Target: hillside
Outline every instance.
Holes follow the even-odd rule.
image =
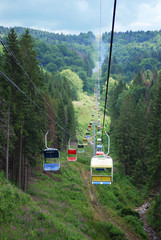
[[[78,74],[84,83],[84,91],[92,91],[94,85],[90,86],[89,78],[92,76],[92,68],[94,67],[93,56],[93,44],[95,37],[92,32],[85,33],[81,33],[78,35],[73,35],[57,34],[31,29],[29,29],[29,33],[30,33],[34,40],[34,48],[37,53],[37,58],[39,62],[39,65],[48,71],[54,73],[61,71],[65,69],[70,69]],[[6,37],[10,30],[9,28],[0,27],[0,37],[5,41]],[[15,27],[14,29],[18,37],[25,33],[26,29],[19,27]]]
[[[88,145],[83,154],[78,154],[77,162],[67,163],[67,153],[68,143],[70,139],[75,148],[79,140],[81,143],[92,118],[94,101],[99,99],[100,116],[96,112],[96,121],[101,117],[100,126],[102,122],[106,89],[108,57],[106,57],[101,69],[97,69],[100,60],[98,39],[90,32],[76,36],[66,36],[62,34],[50,34],[45,32],[33,30],[31,35],[29,30],[20,28],[10,29],[0,27],[1,40],[0,57],[0,151],[1,188],[0,195],[2,202],[0,206],[1,235],[4,239],[11,238],[20,239],[24,233],[24,239],[52,239],[54,233],[54,239],[148,239],[148,236],[144,230],[151,231],[149,238],[159,238],[161,234],[161,209],[160,205],[161,197],[160,191],[161,185],[160,139],[161,135],[161,88],[160,51],[160,32],[140,32],[116,33],[115,37],[107,101],[105,129],[110,136],[111,142],[110,154],[114,161],[114,180],[111,186],[95,186],[91,184],[89,167],[93,152],[92,146]],[[44,135],[49,131],[48,142],[50,147],[59,149],[61,153],[61,171],[57,174],[45,174],[42,169],[42,152],[45,147]],[[109,33],[103,34],[104,50],[109,46]],[[108,145],[107,138],[103,130],[103,151],[107,153]],[[143,209],[144,214],[140,217],[138,212]],[[55,230],[51,229],[55,223]],[[3,173],[8,181],[3,178]],[[96,66],[93,72],[94,62]],[[98,99],[98,92],[101,93]],[[92,136],[89,142],[92,143]],[[16,185],[11,185],[9,181]],[[26,194],[22,193],[21,188]],[[99,90],[98,84],[100,79]]]
[[[146,31],[148,32],[140,31],[135,32],[131,31],[124,32],[126,33],[119,32],[114,34],[113,51],[113,57],[111,69],[111,74],[121,74],[124,81],[128,83],[131,81],[134,76],[139,71],[149,70],[153,71],[156,67],[159,71],[161,68],[161,31]],[[110,33],[105,32],[102,37],[104,43],[106,44],[110,42]]]
[[[61,152],[61,170],[59,174],[55,174],[51,173],[45,174],[42,169],[42,163],[33,170],[27,189],[27,195],[21,192],[13,186],[5,181],[1,174],[1,224],[0,229],[1,239],[30,239],[90,239],[148,239],[142,227],[142,223],[138,218],[138,214],[133,209],[141,204],[142,200],[141,196],[127,178],[119,173],[117,167],[117,163],[115,163],[114,183],[110,186],[92,186],[90,182],[90,174],[89,170],[90,160],[93,154],[93,150],[90,145],[85,148],[84,154],[78,154],[78,161],[73,163],[67,162],[67,156],[66,152]],[[88,107],[83,109],[86,120],[82,123],[82,127],[88,124],[89,110],[92,102],[90,97],[84,96],[80,102],[75,102],[77,109],[78,116],[82,117],[82,106],[86,105]]]

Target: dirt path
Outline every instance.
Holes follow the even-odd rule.
[[[129,232],[126,228],[121,226],[116,222],[112,219],[111,218],[108,214],[106,209],[102,206],[100,204],[98,201],[96,193],[95,186],[90,183],[90,172],[88,171],[82,170],[81,173],[79,169],[78,169],[86,186],[86,189],[89,201],[91,204],[91,206],[93,214],[94,219],[100,221],[109,221],[116,226],[122,230],[125,234],[127,239],[132,240],[141,240],[133,233]]]
[[[43,174],[47,175],[49,177],[54,180],[58,182],[62,182],[62,179],[59,178],[54,175],[60,173],[60,171],[59,171],[53,174],[52,172],[47,172],[43,171]]]

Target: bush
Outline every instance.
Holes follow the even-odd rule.
[[[128,215],[124,217],[125,221],[132,227],[137,235],[141,237],[141,239],[145,239],[147,240],[149,239],[147,235],[144,230],[142,221],[138,220],[138,218],[136,216]]]
[[[146,215],[147,216],[147,220],[150,225],[158,232],[160,239],[161,237],[161,194],[158,194],[155,198],[151,206]]]
[[[124,216],[131,215],[139,219],[140,217],[139,213],[138,212],[131,209],[132,208],[125,207],[121,209],[121,216],[124,217]]]
[[[118,228],[111,223],[100,222],[94,223],[93,229],[94,227],[95,231],[92,235],[92,239],[96,240],[100,239],[98,240],[122,240],[126,239],[125,236],[125,234]]]

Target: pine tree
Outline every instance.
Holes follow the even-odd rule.
[[[42,88],[42,80],[40,72],[40,67],[38,66],[37,53],[34,49],[34,41],[31,35],[30,34],[28,28],[25,33],[25,34],[22,35],[20,39],[20,43],[22,56],[22,61],[24,68],[28,75],[32,80],[37,87],[41,86]],[[34,88],[31,82],[28,79],[28,91],[30,91],[34,92]]]
[[[42,108],[44,111],[44,103],[45,99],[41,93],[43,86],[42,76],[38,65],[37,54],[34,48],[34,42],[27,28],[26,33],[21,36],[20,41],[21,50],[22,58],[22,65],[25,72],[26,72],[23,84],[23,89],[26,94],[34,101],[30,103],[26,98],[22,104],[25,105],[25,109],[23,105],[23,109],[24,115],[28,117],[25,118],[24,125],[24,151],[29,162],[32,166],[36,164],[35,159],[35,155],[41,151],[42,147],[42,129],[44,129],[44,117],[40,110],[33,103],[33,102]]]
[[[161,153],[161,73],[159,73],[159,86],[156,92],[156,97],[154,100],[149,127],[149,140],[148,144],[149,148],[149,167],[150,183],[151,187],[153,186],[158,189],[160,188],[161,184],[161,163],[160,159]]]
[[[2,88],[6,89],[2,96],[7,102],[11,110],[10,117],[10,128],[14,134],[12,134],[12,140],[10,137],[10,150],[12,148],[12,152],[10,151],[12,162],[12,176],[14,180],[18,183],[19,181],[19,187],[21,187],[21,182],[22,178],[27,179],[27,175],[28,170],[25,168],[29,165],[35,165],[35,157],[42,149],[42,130],[40,130],[44,128],[44,116],[33,103],[33,101],[42,108],[44,109],[44,104],[42,99],[39,95],[36,86],[40,86],[43,87],[41,74],[37,59],[35,50],[33,48],[33,41],[30,35],[28,30],[26,30],[26,34],[22,35],[20,41],[18,39],[14,29],[11,29],[6,40],[8,51],[4,51],[4,71],[7,76],[14,82],[21,91],[14,87],[10,82],[3,79]],[[24,95],[24,94],[31,98],[31,101],[28,100]],[[26,181],[22,184],[26,187]],[[8,54],[9,50],[13,54]],[[22,173],[22,169],[24,169],[23,175]]]
[[[135,167],[135,169],[133,175],[135,180],[135,184],[139,185],[144,184],[146,183],[147,179],[147,168],[148,162],[147,164],[146,147],[146,143],[147,129],[147,125],[148,123],[146,117],[146,109],[147,107],[144,102],[144,98],[142,96],[139,101],[136,107],[137,116],[136,120],[137,128],[137,136],[136,134],[137,139],[136,146],[135,146],[137,153],[137,161]]]
[[[11,151],[11,146],[13,146],[12,149],[12,153],[10,150],[10,154],[12,154],[12,158],[10,156],[9,160],[9,164],[13,166],[12,170],[12,174],[13,178],[17,181],[17,166],[18,166],[17,162],[19,154],[18,148],[19,144],[19,134],[18,134],[21,123],[21,119],[22,115],[19,111],[18,113],[19,104],[22,102],[23,98],[22,94],[14,87],[14,85],[4,78],[3,79],[1,88],[6,90],[2,92],[2,96],[5,100],[9,107],[8,109],[8,113],[10,117],[10,122],[9,120],[10,125],[8,129],[11,131],[13,131],[11,136],[9,132],[8,133],[8,138],[10,149]],[[8,50],[4,49],[4,72],[11,80],[14,84],[15,84],[20,88],[22,88],[22,85],[23,75],[20,70],[19,66],[17,65],[17,61],[19,61],[21,56],[19,42],[16,34],[13,28],[12,28],[8,34],[6,41],[7,47]]]
[[[125,175],[132,175],[134,171],[136,160],[137,162],[137,153],[136,148],[138,139],[137,138],[137,132],[136,121],[137,117],[136,110],[135,101],[133,95],[128,94],[124,96],[124,98],[122,104],[121,103],[120,115],[118,119],[115,123],[115,127],[113,131],[113,138],[115,146],[116,152],[118,154],[119,160],[123,165],[124,169]]]
[[[126,84],[121,81],[120,80],[117,84],[116,82],[114,86],[109,93],[109,101],[108,106],[109,104],[109,109],[111,120],[111,128],[112,130],[114,123],[115,125],[115,121],[118,119],[120,112],[120,102],[117,100],[119,100],[119,96],[121,95],[124,90],[126,90]]]
[[[139,86],[137,85],[142,86],[144,85],[143,80],[141,73],[142,72],[138,72],[137,76],[134,78],[133,83],[134,86]]]

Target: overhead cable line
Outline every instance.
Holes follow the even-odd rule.
[[[101,20],[102,15],[102,11],[101,7],[102,9],[101,4],[101,0],[100,1],[100,9],[99,22],[99,34],[101,38],[101,24],[102,26],[101,22],[102,18]]]
[[[37,127],[38,125],[41,129],[40,123],[39,125],[38,122],[32,118],[28,117],[25,113],[24,115],[24,119],[26,119],[30,120],[36,124],[37,124]],[[12,105],[8,103],[3,99],[0,97],[0,101],[1,101],[7,106],[11,108],[12,108]],[[18,113],[22,113],[21,110],[17,109],[16,110]]]
[[[111,37],[110,46],[109,58],[108,65],[107,80],[106,90],[105,99],[104,111],[103,122],[103,126],[102,135],[103,133],[105,121],[106,110],[107,102],[108,89],[109,83],[110,70],[111,64],[112,48],[113,43],[114,27],[115,22],[116,6],[117,0],[114,0],[113,16],[112,25]]]
[[[101,4],[101,0],[100,1],[100,36],[99,43],[100,47],[99,45],[100,49],[99,48],[100,56],[100,64],[99,69],[100,67],[99,71],[99,75],[100,73],[101,66],[102,56],[101,54],[102,50],[102,35],[101,28],[102,22],[101,24],[102,11],[101,7],[102,9]],[[100,77],[102,76],[98,76]]]
[[[10,79],[7,75],[0,70],[0,75],[1,75],[6,79],[16,88],[29,100],[31,101],[33,105],[34,105],[49,118],[55,123],[56,123],[58,127],[62,129],[64,131],[70,136],[69,132],[65,129],[59,124],[47,113],[36,103],[22,90]]]
[[[34,87],[34,88],[39,94],[43,100],[43,102],[44,100],[47,106],[48,104],[48,106],[54,115],[56,115],[56,117],[58,117],[56,113],[54,112],[53,111],[50,105],[46,100],[45,98],[41,93],[37,87],[28,74],[24,69],[23,67],[12,52],[5,44],[1,38],[0,41],[3,46],[8,53],[13,59],[15,62],[20,68],[22,72],[32,84]]]
[[[101,27],[102,23],[101,24],[102,16],[102,11],[101,0],[100,1],[100,31],[99,46],[99,57],[100,55],[99,62],[99,83],[98,83],[100,86],[101,74],[101,69],[102,55],[102,33],[101,29],[102,31]],[[98,90],[97,93],[98,95]],[[98,99],[98,96],[97,97]]]

